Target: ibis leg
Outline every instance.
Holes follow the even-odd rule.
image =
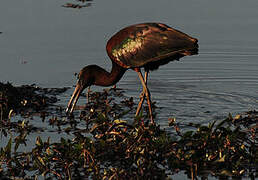
[[[142,103],[144,102],[145,98],[145,91],[143,90],[140,96],[140,102],[139,102],[135,116],[139,116],[138,115],[142,107]],[[145,71],[145,84],[147,85],[148,71]]]
[[[151,119],[151,123],[154,124],[153,116],[152,113],[151,102],[150,97],[150,93],[145,82],[141,72],[139,72],[141,71],[137,72],[142,84],[143,88],[144,89],[147,100],[148,105],[149,109],[150,119]]]

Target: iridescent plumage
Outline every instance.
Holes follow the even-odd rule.
[[[120,65],[125,68],[130,68],[141,67],[151,62],[159,61],[165,59],[170,58],[170,60],[174,60],[187,55],[192,55],[197,53],[198,48],[197,39],[191,37],[186,34],[172,28],[164,24],[158,23],[146,23],[142,24],[139,24],[127,27],[121,30],[117,33],[108,41],[107,46],[107,52],[110,58],[114,61]]]
[[[147,102],[149,107],[149,111],[151,122],[154,123],[152,112],[150,94],[147,85],[147,79],[149,70],[157,69],[159,66],[167,63],[172,60],[177,60],[182,57],[188,55],[193,55],[198,53],[198,40],[187,35],[164,24],[158,23],[146,23],[142,24],[138,24],[127,27],[121,30],[111,37],[106,46],[107,52],[112,62],[112,68],[111,72],[108,72],[102,68],[96,65],[90,65],[83,68],[80,72],[78,82],[65,112],[72,113],[79,97],[82,91],[87,87],[92,85],[107,86],[116,84],[121,78],[126,71],[126,70],[131,68],[137,72],[141,81],[143,88],[141,99],[136,112],[136,116],[138,115],[145,97],[147,98]],[[143,66],[145,70],[145,80],[143,77],[140,70]]]

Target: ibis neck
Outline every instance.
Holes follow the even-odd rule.
[[[124,68],[120,66],[114,62],[112,62],[112,68],[111,72],[108,72],[102,68],[100,68],[100,70],[97,75],[96,73],[95,80],[95,85],[104,86],[110,86],[114,85],[120,80],[127,69]]]

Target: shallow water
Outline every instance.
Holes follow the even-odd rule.
[[[38,0],[32,0],[14,1],[4,0],[0,8],[0,32],[0,52],[1,56],[0,67],[0,81],[9,81],[16,85],[35,83],[40,86],[49,87],[56,87],[71,86],[75,84],[75,78],[74,73],[79,71],[83,66],[95,63],[109,70],[111,65],[105,51],[106,40],[121,28],[134,23],[155,21],[163,22],[188,34],[199,39],[200,52],[198,56],[184,57],[178,62],[172,62],[151,73],[149,84],[153,100],[157,102],[157,106],[163,108],[158,111],[158,122],[165,125],[167,118],[172,116],[184,121],[195,121],[208,122],[213,118],[224,116],[230,112],[234,113],[257,108],[258,100],[257,96],[258,90],[258,42],[257,35],[258,25],[257,21],[258,13],[258,2],[249,0],[244,2],[239,0],[208,2],[203,0],[199,0],[192,4],[185,0],[181,1],[132,1],[122,2],[113,0],[105,2],[93,1],[91,7],[80,9],[69,9],[61,7],[66,1]],[[133,96],[137,98],[140,91],[140,82],[137,76],[133,71],[129,70],[118,84],[118,86],[125,89],[128,96]],[[63,95],[62,101],[65,107],[72,90]],[[96,87],[92,90],[101,90]]]
[[[258,15],[258,1],[246,0],[210,1],[198,0],[190,5],[188,0],[140,1],[133,0],[129,1],[112,0],[106,1],[93,1],[91,7],[80,9],[69,9],[60,7],[68,1],[60,0],[22,0],[18,1],[2,0],[0,8],[0,35],[0,81],[5,82],[9,81],[16,85],[31,84],[35,83],[43,87],[72,87],[76,80],[74,73],[79,71],[84,66],[90,64],[97,64],[109,70],[111,65],[105,49],[106,42],[118,30],[128,25],[143,22],[162,22],[199,39],[199,55],[183,58],[179,61],[170,63],[161,67],[156,71],[150,73],[149,87],[152,94],[152,99],[157,102],[158,109],[157,122],[161,125],[166,126],[169,117],[175,117],[179,121],[208,123],[215,119],[222,119],[230,112],[234,114],[252,109],[258,108],[258,41],[257,37],[258,27],[257,19]],[[137,99],[142,89],[136,73],[129,69],[118,84],[118,88],[123,88],[127,96],[132,96]],[[65,107],[74,89],[70,89],[60,97],[60,104]],[[52,130],[45,124],[38,121],[38,126]],[[6,144],[6,139],[1,139],[0,145]],[[91,87],[94,91],[103,89],[98,87]],[[79,103],[84,103],[85,99],[81,98]],[[47,136],[53,136],[49,132]]]

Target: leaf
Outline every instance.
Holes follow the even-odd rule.
[[[210,129],[211,131],[214,126],[216,122],[217,121],[213,121],[211,124],[210,122],[208,127],[210,128]]]
[[[22,129],[24,129],[26,120],[23,120],[21,124]]]
[[[169,123],[168,125],[171,126],[173,126],[176,121],[176,118],[170,118],[168,119]]]
[[[228,176],[228,177],[232,176],[232,173],[230,171],[226,170],[223,170],[219,173],[222,175]]]
[[[12,142],[12,138],[10,138],[5,148],[5,152],[9,157],[11,154]]]
[[[44,162],[43,158],[42,158],[39,156],[37,157],[40,162],[43,166],[45,166],[45,162]]]
[[[126,123],[128,122],[124,120],[122,120],[117,119],[113,121],[115,124]]]
[[[234,118],[234,120],[237,120],[241,118],[242,116],[238,114],[238,116],[237,114]]]
[[[49,146],[46,150],[47,155],[51,155],[52,153],[50,148]]]
[[[223,155],[221,158],[216,161],[217,162],[225,162],[225,159],[226,155]]]
[[[210,131],[210,129],[206,126],[201,126],[201,128],[200,126],[198,130],[203,133],[205,132],[205,133]]]
[[[226,119],[220,122],[220,123],[216,125],[216,129],[218,129],[222,127],[227,121],[228,123],[228,119]]]
[[[245,171],[243,168],[242,170],[238,173],[242,175]]]
[[[49,136],[46,143],[49,145],[50,143],[50,138]]]
[[[126,110],[124,111],[118,115],[118,118],[120,118],[129,113],[131,110]]]
[[[62,137],[61,137],[60,141],[61,139],[61,144],[65,145],[66,144],[66,140]]]
[[[240,148],[243,149],[245,149],[245,145],[243,143]]]
[[[192,137],[193,131],[188,131],[184,133],[183,138],[189,137],[190,139],[191,135]]]
[[[42,140],[39,135],[36,139],[36,145],[38,146],[42,146],[43,144]]]
[[[8,119],[10,120],[14,111],[13,110],[12,108],[9,112]]]
[[[18,140],[15,145],[15,147],[14,151],[16,152],[20,144],[21,140]]]
[[[231,113],[229,113],[228,118],[228,119],[232,121],[233,119],[233,117]]]

